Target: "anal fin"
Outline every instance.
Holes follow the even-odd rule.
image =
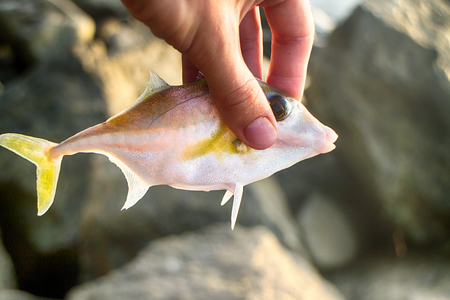
[[[232,210],[231,217],[231,229],[233,230],[235,226],[237,218],[243,193],[243,185],[241,184],[236,184],[234,194]]]
[[[111,162],[117,165],[121,170],[125,176],[128,184],[128,191],[127,198],[122,208],[123,209],[128,209],[136,204],[146,193],[150,187],[149,185],[145,183],[132,171],[121,161],[113,156],[107,155]]]

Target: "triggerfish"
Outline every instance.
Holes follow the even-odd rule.
[[[128,108],[104,122],[80,132],[58,144],[43,139],[12,133],[0,134],[0,145],[27,159],[37,166],[38,215],[43,215],[53,203],[59,174],[62,156],[83,152],[91,152],[105,155],[122,170],[128,183],[128,193],[123,209],[128,209],[144,196],[149,187],[155,185],[168,185],[178,189],[193,190],[227,190],[221,202],[223,206],[234,194],[231,217],[231,228],[235,226],[244,186],[251,183],[265,178],[302,160],[319,154],[328,152],[335,148],[336,133],[313,117],[301,103],[282,92],[259,80],[261,86],[276,118],[278,127],[278,136],[276,142],[266,150],[256,150],[248,147],[240,141],[221,119],[215,106],[210,97],[207,83],[204,78],[182,86],[170,86],[155,73],[151,72],[150,80],[144,93]]]

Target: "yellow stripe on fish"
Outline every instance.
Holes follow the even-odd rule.
[[[194,145],[186,147],[183,153],[183,159],[186,160],[192,159],[209,154],[214,154],[219,160],[223,161],[225,156],[230,154],[234,154],[243,153],[247,151],[239,144],[242,144],[232,132],[228,128],[223,122],[218,129],[211,137],[201,140]]]

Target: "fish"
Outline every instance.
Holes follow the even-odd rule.
[[[210,96],[207,82],[204,78],[188,84],[176,86],[169,85],[154,72],[150,70],[150,80],[145,90],[137,100],[123,111],[113,116],[104,122],[81,131],[58,144],[47,140],[15,133],[5,133],[0,135],[0,145],[30,161],[36,165],[37,213],[40,217],[48,210],[54,201],[61,163],[63,156],[79,153],[95,153],[105,155],[122,170],[128,184],[128,193],[122,209],[129,209],[140,200],[151,186],[160,185],[168,185],[178,189],[207,191],[214,190],[226,190],[221,202],[221,206],[233,197],[231,213],[231,228],[234,229],[243,193],[244,186],[263,179],[302,160],[333,150],[338,136],[332,129],[319,122],[305,107],[302,103],[262,81],[257,79],[270,105],[277,121],[278,137],[272,146],[264,150],[256,150],[244,145],[221,119],[217,109]]]

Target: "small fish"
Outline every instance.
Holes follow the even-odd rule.
[[[82,152],[100,153],[106,156],[122,170],[128,183],[128,193],[123,209],[128,209],[144,196],[151,185],[168,185],[178,189],[193,190],[227,190],[220,205],[224,205],[234,194],[231,219],[231,228],[235,226],[244,186],[267,177],[304,159],[333,150],[337,135],[333,130],[325,126],[312,116],[301,103],[261,81],[259,83],[267,98],[278,123],[278,138],[270,148],[263,150],[254,150],[241,142],[220,118],[217,109],[211,100],[206,80],[202,79],[190,84],[179,86],[170,86],[154,72],[150,71],[150,80],[144,93],[127,109],[104,122],[83,131],[58,144],[43,139],[10,133],[0,134],[0,145],[29,160],[37,166],[38,215],[43,215],[53,203],[59,174],[62,157]]]

